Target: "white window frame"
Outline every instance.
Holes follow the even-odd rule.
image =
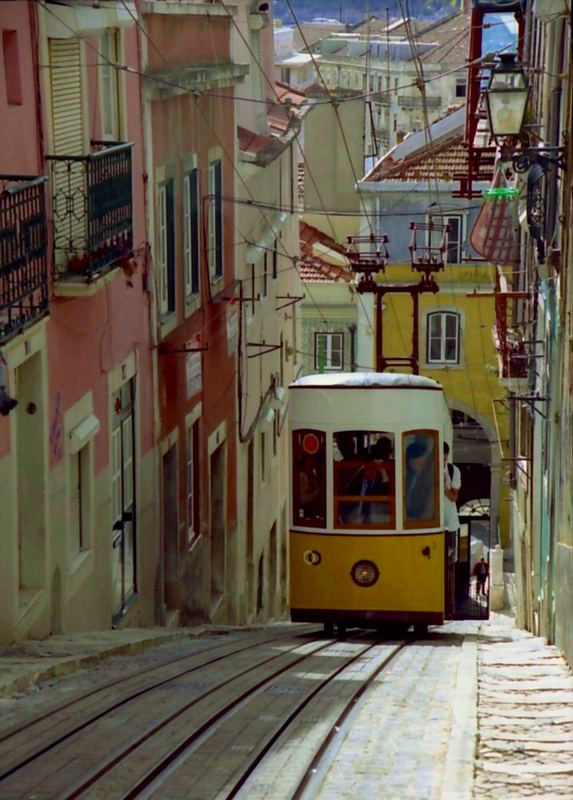
[[[183,176],[183,243],[185,290],[185,295],[187,300],[199,294],[200,288],[200,259],[201,255],[200,242],[200,177],[198,168],[194,168]],[[196,282],[194,286],[193,273],[193,244],[195,244],[195,251],[197,255],[196,276]],[[195,197],[195,214],[193,214],[192,204],[193,176],[196,176]]]
[[[118,70],[108,62],[120,63],[120,32],[116,29],[109,29],[99,36],[99,49],[101,54],[100,75],[101,121],[102,140],[119,141],[121,134],[121,114],[120,75]]]
[[[438,247],[441,241],[441,228],[445,225],[450,225],[450,230],[446,236],[446,251],[444,255],[445,263],[450,264],[458,264],[463,262],[466,237],[467,215],[461,211],[441,214],[432,214],[427,216],[426,222],[433,222],[436,230],[432,233],[429,233],[430,240],[429,242],[430,246]],[[459,259],[449,259],[450,244],[452,233],[450,221],[455,219],[459,222],[458,231],[458,236],[455,245],[459,255]]]
[[[314,359],[315,369],[319,368],[318,358],[319,356],[319,338],[325,337],[325,356],[324,371],[343,371],[344,367],[344,333],[340,331],[332,331],[328,332],[322,331],[315,332],[314,351]],[[333,365],[332,361],[333,353],[337,350],[340,354],[340,365]],[[334,349],[333,344],[335,340],[339,340],[339,347]]]
[[[460,364],[461,348],[461,315],[454,311],[441,310],[429,312],[426,317],[426,360],[428,364],[455,365]],[[448,318],[453,318],[456,323],[456,328],[455,337],[447,336],[446,333],[447,322]],[[455,342],[455,357],[447,357],[447,344],[452,338]],[[439,341],[439,357],[432,357],[432,342]],[[432,330],[434,321],[440,319],[440,328],[439,335],[435,335]]]

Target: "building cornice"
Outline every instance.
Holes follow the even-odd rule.
[[[230,62],[218,62],[211,64],[194,64],[156,70],[147,70],[144,75],[147,95],[154,99],[161,99],[194,91],[198,92],[238,85],[243,82],[249,71],[249,66]]]

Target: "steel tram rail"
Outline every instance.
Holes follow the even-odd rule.
[[[270,675],[258,681],[210,716],[151,769],[130,789],[122,796],[123,800],[134,798],[172,764],[185,750],[235,708],[255,693],[261,688],[292,668],[332,645],[332,639],[320,645],[312,652],[304,654],[276,670]],[[233,675],[182,706],[136,739],[129,746],[120,748],[113,757],[97,768],[84,780],[58,795],[59,800],[75,800],[92,788],[97,788],[98,781],[123,762],[142,745],[151,740],[161,731],[204,698],[248,674],[259,670],[261,666],[286,655],[282,652]],[[302,646],[298,643],[286,652]],[[322,637],[310,643],[323,642]]]
[[[299,783],[291,800],[297,800],[302,797],[302,793],[314,771],[315,766],[319,763],[342,723],[355,707],[360,698],[378,676],[401,651],[405,647],[411,642],[403,641],[391,652],[365,681],[357,689],[346,702],[344,709],[337,718],[314,757],[303,778]],[[333,674],[305,698],[297,708],[289,715],[275,732],[270,740],[255,758],[227,796],[227,800],[237,796],[247,781],[283,736],[296,721],[301,712],[320,692],[327,685],[341,674],[352,663],[377,645],[373,644]]]
[[[269,637],[235,649],[183,670],[130,694],[80,723],[18,762],[0,772],[0,783],[91,725],[125,705],[167,684],[210,665],[252,649],[292,636],[292,630],[287,633]],[[220,650],[228,647],[228,642],[172,659],[168,659],[150,667],[145,667],[116,680],[107,683],[91,691],[87,692],[65,704],[61,704],[31,719],[19,726],[11,728],[0,736],[0,743],[19,735],[50,718],[56,718],[59,713],[68,711],[70,707],[78,704],[100,693],[117,687],[136,678],[164,669],[183,661],[199,657],[214,650]],[[194,701],[202,699],[203,695]],[[213,687],[213,691],[220,687]]]
[[[146,790],[154,790],[163,784],[174,773],[180,768],[177,762],[184,762],[188,751],[193,750],[201,738],[207,738],[210,730],[219,723],[232,716],[233,712],[281,675],[291,670],[300,664],[332,646],[331,640],[311,653],[304,654],[294,662],[262,680],[249,690],[244,692],[213,715],[181,742],[132,787],[120,797],[124,800],[134,800],[140,796],[148,797]],[[254,757],[243,774],[225,796],[229,798],[234,797],[243,784],[252,773],[274,743],[301,713],[317,694],[366,653],[376,647],[376,644],[365,645],[360,652],[352,656],[347,656],[347,660],[308,694],[280,724],[278,729],[272,736],[270,741],[265,745],[261,754]],[[81,795],[75,794],[65,796],[62,800],[73,800]],[[356,636],[366,636],[365,631]]]

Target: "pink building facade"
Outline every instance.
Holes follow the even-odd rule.
[[[161,543],[164,568],[162,585],[163,623],[229,620],[231,602],[228,569],[236,539],[236,307],[233,302],[235,219],[233,200],[235,130],[234,119],[234,86],[242,81],[247,69],[232,62],[230,54],[230,18],[221,6],[184,3],[156,3],[151,7],[141,6],[146,45],[144,77],[148,189],[156,296],[157,366],[158,386],[157,419],[161,497]]]
[[[138,30],[129,10],[71,4],[14,2],[0,5],[2,60],[0,64],[0,105],[2,120],[0,159],[0,342],[2,357],[1,383],[18,404],[0,419],[0,600],[0,642],[66,631],[153,624],[161,611],[156,591],[159,556],[151,332],[152,284],[150,251],[146,229],[142,111],[138,75],[119,70],[114,63],[139,64]]]

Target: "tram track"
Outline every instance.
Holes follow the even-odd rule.
[[[18,737],[28,737],[30,732],[34,731],[34,743],[41,737],[43,732],[36,729],[43,723],[47,723],[49,740],[41,747],[36,747],[31,753],[7,766],[0,766],[0,796],[2,796],[1,786],[6,780],[108,715],[149,693],[167,686],[171,683],[224,660],[253,650],[253,647],[262,647],[292,637],[292,631],[282,634],[269,636],[239,647],[234,647],[227,642],[162,661],[152,666],[146,666],[80,695],[41,714],[35,716],[20,725],[9,728],[0,735],[0,747],[9,741],[12,751],[18,747]],[[131,691],[125,696],[68,728],[54,738],[52,728],[58,725],[58,715],[69,715],[70,709],[94,698],[99,694],[115,690],[140,678],[149,678],[152,674],[191,659],[196,660],[216,650],[217,655],[152,683],[135,691]],[[76,709],[76,713],[80,713],[82,709]]]
[[[226,798],[260,796],[252,793],[249,781],[271,753],[281,745],[285,736],[292,732],[301,721],[303,713],[339,680],[343,681],[355,666],[360,673],[365,656],[374,651],[377,656],[374,668],[345,701],[344,707],[327,733],[313,760],[297,786],[292,787],[294,793],[276,794],[277,798],[301,796],[317,762],[322,758],[336,731],[353,709],[361,697],[385,668],[410,641],[403,641],[393,645],[363,644],[358,652],[347,657],[343,663],[297,700],[284,716],[279,716],[273,729],[267,732],[262,743],[257,746],[249,745],[248,734],[242,747],[247,754],[252,747],[252,754],[246,755],[237,775],[232,775],[232,759],[229,759],[229,775],[213,785],[213,780],[208,787],[200,787],[196,796],[191,788],[186,796],[190,798],[206,796]],[[124,800],[148,800],[160,796],[177,795],[177,787],[184,785],[193,786],[193,776],[202,760],[201,746],[208,751],[208,737],[214,722],[208,719],[202,729],[193,733],[128,791],[117,796]],[[217,720],[224,726],[226,722],[231,723],[235,714],[240,714],[240,705],[245,699],[252,700],[256,692],[251,692],[248,698],[240,698],[222,713],[226,716]],[[271,676],[256,690],[259,694],[277,676]],[[356,676],[350,676],[350,682],[356,681]],[[217,764],[218,773],[222,771],[221,765]],[[307,658],[314,658],[319,653],[314,653]],[[323,651],[333,647],[331,642]],[[246,705],[247,717],[250,708]]]
[[[29,758],[0,775],[0,797],[15,798],[35,794],[34,776],[49,771],[52,784],[43,786],[38,797],[65,800],[105,798],[131,800],[171,795],[171,784],[183,785],[188,799],[204,797],[247,798],[259,772],[298,730],[310,724],[316,744],[303,760],[306,765],[285,797],[302,798],[313,775],[323,762],[338,731],[374,681],[412,639],[390,643],[363,641],[369,634],[361,633],[341,642],[312,633],[306,640],[288,641],[292,634],[276,636],[241,648],[186,670],[184,676],[222,661],[217,670],[230,673],[208,686],[205,682],[175,683],[183,672],[157,682],[114,705],[37,750]],[[130,721],[129,735],[101,753],[95,743],[106,740],[106,732],[118,727],[126,719]],[[226,753],[221,741],[227,737],[231,743],[229,758],[213,759],[212,752]],[[194,696],[181,704],[176,695],[192,690]],[[77,758],[83,763],[75,773],[66,767]],[[163,700],[167,695],[176,705],[170,709]],[[123,716],[131,699],[137,707]],[[261,658],[265,646],[272,652]],[[263,739],[256,740],[257,725]],[[344,688],[343,703],[338,693]],[[304,718],[310,712],[317,716]]]
[[[310,780],[313,776],[334,738],[339,734],[344,722],[353,710],[363,694],[370,688],[374,681],[387,666],[400,652],[409,643],[405,641],[396,646],[375,670],[369,675],[364,683],[360,685],[347,701],[345,706],[331,726],[326,736],[292,795],[292,800],[299,800],[302,796]],[[313,700],[324,687],[320,686],[316,688],[300,707],[287,718],[258,757],[239,780],[227,796],[228,800],[237,797],[250,777],[280,740],[299,716],[301,711]],[[329,678],[325,685],[336,678],[342,672],[347,669],[347,665]],[[373,645],[371,650],[377,645]]]

